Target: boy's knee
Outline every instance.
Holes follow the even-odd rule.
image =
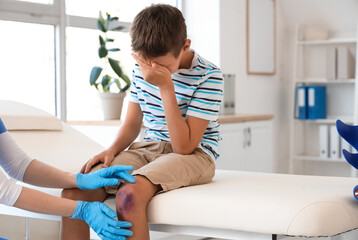
[[[133,212],[134,209],[140,207],[141,204],[138,198],[140,198],[140,194],[138,190],[135,186],[135,184],[126,184],[118,190],[116,197],[116,208],[118,219],[124,220],[129,218]]]

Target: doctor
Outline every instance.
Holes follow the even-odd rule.
[[[125,240],[127,236],[131,236],[132,232],[124,228],[131,227],[131,223],[114,220],[117,215],[114,211],[104,204],[99,202],[95,202],[75,201],[50,195],[28,188],[17,185],[13,179],[8,180],[0,168],[0,203],[34,212],[54,215],[65,216],[86,221],[91,228],[95,230],[99,237],[110,240],[114,239]],[[33,159],[20,149],[6,129],[0,117],[0,166],[7,172],[9,176],[23,182],[43,187],[62,188],[73,188],[77,187],[84,190],[96,189],[108,185],[115,185],[119,183],[118,178],[124,179],[132,183],[136,182],[134,177],[127,172],[134,169],[130,166],[119,166],[104,168],[93,173],[85,174],[78,173],[74,174],[60,170]]]

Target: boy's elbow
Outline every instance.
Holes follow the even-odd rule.
[[[184,145],[182,146],[173,146],[173,152],[178,154],[187,155],[192,154],[194,151],[195,149],[196,148],[188,145]]]

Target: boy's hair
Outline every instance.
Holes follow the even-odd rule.
[[[131,26],[130,32],[132,44],[131,44],[133,52],[138,52],[146,58],[151,58],[165,55],[170,52],[177,58],[187,38],[187,37],[185,20],[180,10],[172,6],[163,4],[156,4],[146,8],[137,14]]]

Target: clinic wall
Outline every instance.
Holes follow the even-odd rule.
[[[205,8],[202,7],[204,1],[194,1],[184,0],[182,10],[187,22],[189,36],[193,41],[193,46],[201,55],[216,63],[225,73],[236,74],[235,95],[235,113],[258,114],[266,113],[276,115],[273,121],[274,145],[274,159],[279,159],[284,157],[277,156],[278,151],[276,151],[279,142],[284,140],[278,136],[278,126],[282,125],[281,113],[280,109],[281,85],[278,75],[270,76],[255,76],[246,74],[246,0],[231,0],[219,1],[213,0],[205,1]],[[275,168],[277,172],[286,172],[287,166],[279,164],[277,160]],[[204,19],[210,19],[210,25],[206,26]],[[196,23],[202,21],[200,25]]]
[[[188,38],[192,40],[192,44],[191,47],[195,50],[204,58],[210,61],[215,65],[220,66],[220,40],[219,36],[220,32],[220,17],[219,12],[220,0],[197,0],[193,1],[187,0],[183,0],[181,8],[186,21],[187,28]]]
[[[246,70],[246,0],[224,0],[220,1],[214,0],[201,0],[195,1],[183,0],[183,12],[187,22],[189,35],[193,40],[193,46],[202,55],[220,66],[224,73],[232,73],[236,75],[235,97],[236,101],[235,113],[267,113],[274,114],[273,126],[274,140],[274,159],[276,159],[276,172],[288,172],[289,146],[289,125],[292,114],[291,104],[293,97],[291,92],[292,88],[293,45],[294,31],[296,24],[310,24],[328,26],[333,29],[335,35],[346,36],[356,31],[358,20],[358,0],[276,0],[277,16],[277,56],[276,75],[270,76],[247,75]],[[207,18],[212,25],[204,25]]]
[[[331,36],[350,37],[355,37],[356,35],[358,20],[358,0],[277,0],[277,19],[279,27],[278,31],[279,55],[280,62],[279,62],[282,96],[282,102],[287,103],[282,106],[283,117],[287,123],[292,116],[292,106],[290,106],[293,98],[292,90],[293,66],[294,32],[297,24],[304,25],[310,25],[326,27],[332,30]],[[322,174],[337,171],[339,166],[331,164],[330,165],[318,163],[309,165],[311,174]],[[282,149],[289,145],[281,145]],[[289,131],[288,128],[284,128],[285,130]],[[289,155],[286,156],[288,161]],[[288,137],[290,132],[287,132]],[[286,133],[281,134],[286,135]]]

